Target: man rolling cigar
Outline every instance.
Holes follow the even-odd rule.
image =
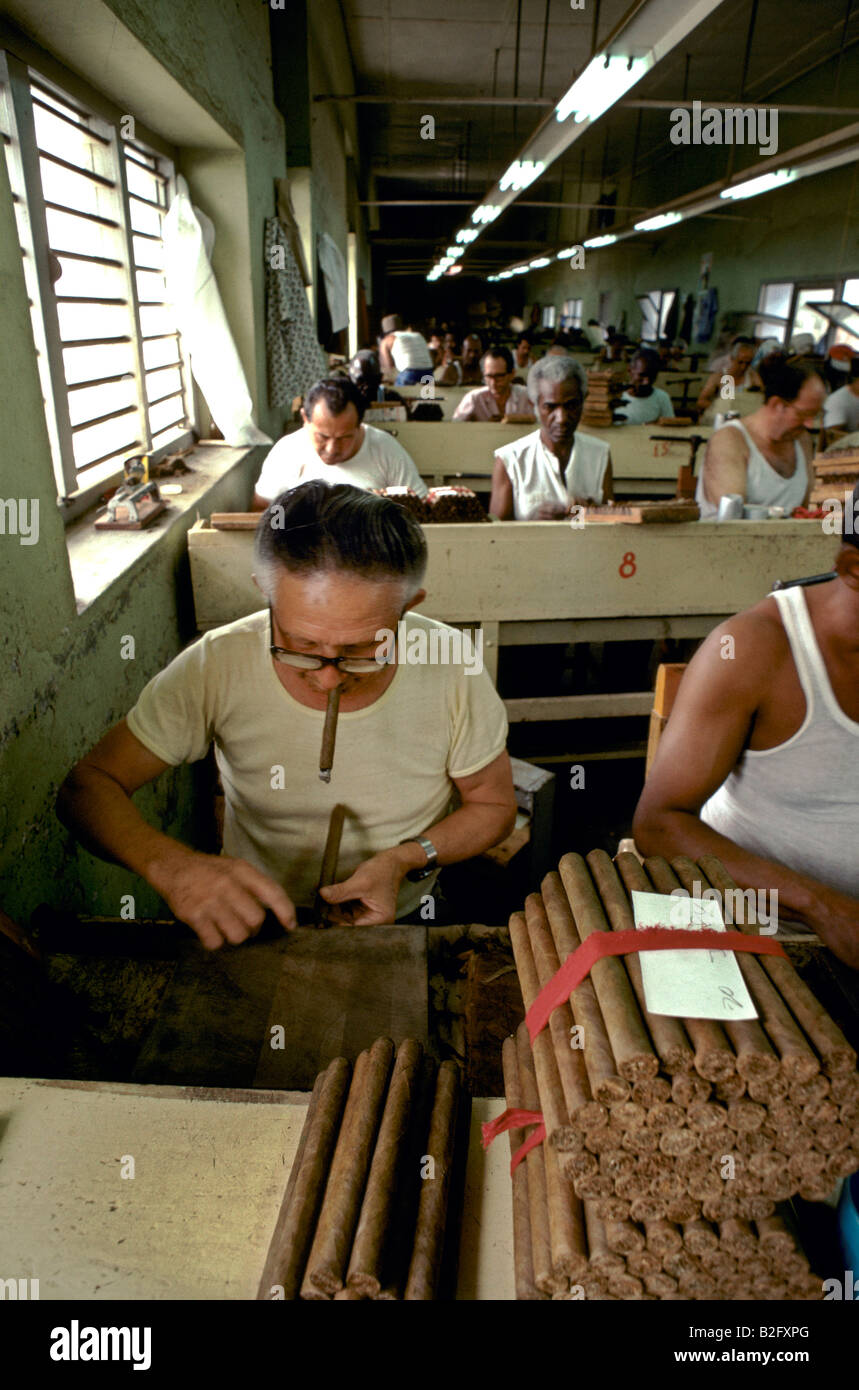
[[[366,398],[351,380],[336,377],[319,380],[307,392],[302,410],[304,428],[285,435],[269,451],[256,484],[252,503],[254,510],[263,510],[282,492],[313,479],[322,479],[328,484],[345,483],[370,490],[398,486],[408,487],[421,496],[426,496],[427,488],[407,451],[386,431],[362,423],[367,403]]]
[[[546,355],[528,371],[528,395],[535,408],[540,428],[496,450],[489,510],[499,520],[547,520],[564,518],[575,504],[607,502],[613,495],[611,459],[607,442],[577,431],[587,393],[587,376],[582,366],[572,358]]]
[[[337,802],[346,807],[339,857],[339,881],[323,891],[332,921],[360,926],[387,923],[415,914],[433,885],[437,867],[479,854],[508,835],[516,817],[503,705],[486,673],[454,659],[462,644],[427,641],[433,633],[462,636],[413,611],[425,598],[426,547],[421,527],[401,506],[353,487],[312,481],[282,495],[262,518],[255,539],[255,578],[266,605],[261,611],[205,634],[150,681],[133,708],[71,772],[59,794],[58,813],[92,851],[143,876],[210,949],[255,935],[269,908],[287,930],[296,924],[296,907],[312,906],[331,812]],[[225,793],[223,855],[200,854],[149,826],[130,800],[135,791],[169,767],[203,758],[212,742]],[[320,750],[330,690],[341,689],[330,785],[320,779]],[[437,662],[413,663],[412,632],[424,632],[423,650],[436,652]]]
[[[859,486],[835,561],[836,578],[813,586],[783,589],[716,628],[702,645],[684,675],[650,775],[637,808],[633,827],[637,847],[644,855],[716,855],[741,888],[777,892],[781,914],[808,924],[846,964],[859,969],[859,788],[856,771],[859,748]]]

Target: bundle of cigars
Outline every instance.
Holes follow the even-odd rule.
[[[728,1021],[651,1014],[646,1007],[639,955],[601,957],[530,1045],[526,1034],[506,1047],[505,1080],[509,1095],[527,1091],[533,1067],[533,1092],[519,1104],[542,1113],[547,1138],[520,1166],[529,1181],[530,1256],[522,1229],[520,1177],[517,1255],[518,1297],[565,1296],[564,1282],[583,1285],[588,1297],[820,1297],[820,1288],[775,1207],[798,1195],[810,1201],[826,1200],[838,1180],[859,1169],[859,1085],[855,1051],[784,955],[734,954],[758,1013],[758,1020]],[[586,859],[569,853],[510,921],[511,942],[526,1010],[572,952],[593,933],[634,929],[631,892],[671,893],[716,888],[723,896],[736,887],[717,859],[647,859],[593,851]],[[545,1173],[530,1196],[531,1171],[542,1162]]]
[[[577,1198],[571,1180],[561,1171],[559,1151],[542,1143],[531,1149],[511,1174],[516,1300],[654,1300],[821,1299],[821,1280],[815,1277],[788,1220],[779,1212],[754,1222],[736,1217],[713,1223],[699,1217],[682,1222],[655,1219],[638,1222],[601,1219],[599,1200]],[[506,1102],[509,1109],[538,1107],[539,1099],[527,1027],[522,1023],[515,1037],[505,1039],[502,1056]],[[621,1149],[610,1152],[612,1165],[618,1173],[635,1171],[635,1155]],[[511,1157],[526,1139],[522,1129],[509,1130]]]
[[[256,1296],[262,1300],[433,1300],[438,1294],[444,1253],[451,1177],[461,1097],[459,1070],[454,1062],[433,1063],[416,1040],[406,1039],[397,1049],[384,1037],[360,1054],[353,1068],[345,1058],[336,1058],[317,1078]]]
[[[841,501],[843,492],[851,492],[859,481],[859,447],[855,445],[842,447],[834,446],[829,448],[822,454],[816,455],[813,460],[814,481],[810,498],[811,503],[819,503],[834,497]]]
[[[412,489],[405,487],[392,487],[374,490],[377,495],[385,497],[408,510],[421,524],[467,522],[487,522],[489,518],[474,490],[455,485],[432,488],[423,499]]]
[[[618,406],[623,394],[623,375],[609,369],[588,371],[588,393],[584,403],[581,421],[582,426],[601,427],[611,426],[613,422],[612,410]]]

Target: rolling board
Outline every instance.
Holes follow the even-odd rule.
[[[590,506],[584,508],[584,520],[588,522],[632,524],[667,523],[697,521],[701,515],[698,506],[693,503],[665,501],[667,502],[644,502],[633,504]]]
[[[423,1042],[428,1037],[426,931],[420,927],[383,926],[371,928],[302,929],[211,953],[190,942],[162,999],[158,1015],[138,1057],[132,1078],[136,1083],[220,1086],[254,1086],[308,1089],[332,1056],[342,1053],[352,1058],[379,1036],[414,1037]],[[272,1026],[284,1026],[284,1048],[272,1048]]]

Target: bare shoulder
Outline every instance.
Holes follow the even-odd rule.
[[[749,444],[744,432],[732,425],[724,425],[713,433],[708,441],[707,450],[708,457],[747,461],[749,454]]]
[[[775,599],[769,596],[752,607],[722,622],[710,633],[692,660],[697,672],[711,680],[718,673],[736,687],[759,689],[768,682],[790,651],[789,645]]]

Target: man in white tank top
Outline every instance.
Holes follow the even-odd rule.
[[[818,585],[782,590],[717,627],[704,642],[687,669],[632,825],[637,846],[644,855],[717,855],[741,888],[778,893],[779,915],[806,923],[851,967],[859,970],[859,485],[835,561],[836,578]]]
[[[807,501],[811,487],[812,442],[808,430],[820,410],[825,397],[825,385],[819,376],[805,366],[795,365],[778,356],[761,363],[760,373],[764,386],[764,404],[742,420],[729,421],[710,437],[695,493],[703,521],[715,517],[721,496],[739,493],[747,503],[783,507],[788,515]]]
[[[539,429],[496,450],[489,510],[499,520],[547,520],[563,518],[573,505],[589,502],[599,504],[613,498],[610,450],[606,441],[577,431],[587,390],[587,376],[582,366],[572,358],[546,355],[528,371],[528,393],[539,420]]]

